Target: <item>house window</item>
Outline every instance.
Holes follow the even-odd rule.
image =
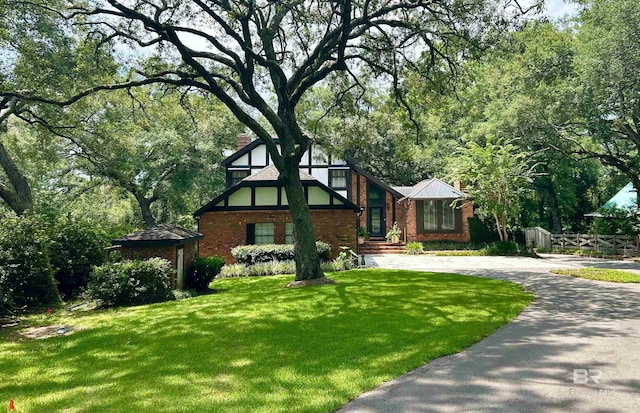
[[[294,243],[293,232],[293,224],[292,222],[289,222],[285,223],[285,244],[292,244]]]
[[[432,200],[418,201],[418,218],[419,232],[458,232],[461,230],[459,222],[461,218],[459,211],[451,206],[453,200],[449,199],[443,200]]]
[[[370,182],[368,184],[368,199],[369,205],[384,205],[385,199],[384,201],[385,193],[382,189],[375,185]]]
[[[250,175],[250,170],[248,169],[244,169],[242,170],[230,170],[228,173],[228,187],[230,187],[234,186],[240,182],[243,179]]]
[[[449,201],[442,201],[442,218],[441,229],[444,231],[451,231],[455,230],[455,210],[451,206]]]
[[[267,244],[274,244],[274,223],[255,223],[254,226],[254,242],[256,245]]]
[[[336,189],[347,189],[347,169],[329,169],[329,187]]]

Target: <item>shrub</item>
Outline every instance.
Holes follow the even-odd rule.
[[[3,321],[10,320],[14,317],[14,306],[12,298],[9,291],[5,291],[1,286],[5,283],[3,282],[4,272],[0,267],[0,323],[1,325]]]
[[[505,256],[518,255],[519,253],[518,246],[515,242],[511,241],[499,241],[491,244],[484,249],[484,255],[497,256]]]
[[[188,269],[185,280],[186,288],[198,291],[206,291],[216,275],[218,275],[225,262],[222,257],[214,256],[213,257],[199,258],[194,261]]]
[[[277,261],[258,263],[248,267],[247,270],[247,276],[263,276],[285,274],[295,274],[296,270],[295,266],[295,262],[291,260],[285,261]]]
[[[107,307],[118,306],[137,305],[165,301],[173,299],[170,283],[173,273],[170,261],[158,258],[152,258],[147,260],[136,260],[105,264],[94,269],[91,275],[87,291],[91,299],[100,300],[103,306]]]
[[[31,215],[22,217],[7,217],[0,221],[0,298],[8,308],[14,307],[21,310],[36,311],[44,308],[58,306],[61,302],[53,275],[47,247],[48,242],[37,219]]]
[[[266,276],[284,274],[295,274],[295,261],[289,260],[287,261],[275,261],[255,264],[250,266],[243,264],[235,264],[225,265],[221,270],[217,278],[230,278],[254,276]],[[335,272],[347,270],[354,267],[354,261],[345,254],[344,258],[339,257],[332,261],[321,262],[322,270],[326,272]]]
[[[103,263],[104,259],[104,249],[105,243],[103,235],[86,223],[67,222],[56,227],[51,237],[50,251],[52,267],[57,268],[54,277],[58,283],[58,291],[66,297],[76,296],[87,285],[92,268]]]
[[[268,244],[264,245],[252,245],[238,246],[232,249],[231,252],[235,259],[240,263],[251,265],[258,263],[274,261],[285,261],[294,260],[294,245],[290,244]],[[330,245],[317,240],[316,245],[318,251],[318,255],[321,261],[328,261],[330,256],[331,250]]]
[[[321,264],[322,270],[325,272],[338,272],[348,270],[353,268],[358,264],[350,257],[342,256],[343,253],[339,253],[342,254],[333,261],[325,262]]]
[[[469,231],[471,242],[476,243],[489,243],[494,242],[499,240],[499,236],[495,228],[495,223],[489,220],[483,220],[476,216],[468,218]]]
[[[248,276],[247,267],[245,264],[228,264],[223,266],[220,272],[216,278],[230,278],[243,277]]]
[[[422,243],[418,242],[411,242],[406,245],[405,250],[406,254],[413,255],[419,255],[424,251]]]

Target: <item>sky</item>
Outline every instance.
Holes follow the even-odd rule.
[[[554,19],[560,18],[568,14],[574,14],[578,10],[578,6],[574,3],[568,3],[562,0],[547,0],[545,6],[547,15]]]

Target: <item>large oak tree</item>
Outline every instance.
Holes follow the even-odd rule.
[[[138,75],[129,85],[159,82],[184,88],[199,89],[215,96],[266,145],[285,188],[293,219],[296,256],[296,280],[323,278],[316,252],[311,218],[299,177],[299,162],[312,141],[296,115],[296,107],[308,91],[337,73],[347,73],[351,82],[358,82],[359,73],[367,66],[377,74],[387,74],[397,84],[399,69],[410,66],[423,55],[433,62],[447,60],[452,68],[457,61],[464,58],[460,43],[479,45],[524,12],[517,1],[449,0],[192,0],[133,0],[129,1],[101,0],[88,3],[72,1],[73,7],[60,12],[80,24],[91,26],[90,32],[107,43],[120,39],[134,46],[148,48],[145,64],[135,65]],[[420,67],[426,77],[435,64]],[[273,138],[280,138],[280,150]]]

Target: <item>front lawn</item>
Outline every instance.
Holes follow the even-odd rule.
[[[40,340],[18,338],[16,332],[0,332],[0,401],[5,407],[10,397],[15,399],[16,412],[225,412],[330,412],[367,390],[440,356],[455,353],[478,341],[515,317],[533,298],[517,285],[501,281],[460,275],[374,269],[331,274],[340,284],[312,288],[290,289],[282,287],[293,278],[285,276],[215,280],[219,293],[175,302],[95,312],[83,315],[50,315],[46,323],[72,325],[79,330],[70,335]],[[25,321],[34,323],[38,318]]]
[[[635,274],[627,271],[611,269],[584,267],[582,268],[560,269],[550,271],[557,274],[568,275],[574,277],[593,280],[626,283],[640,283],[640,275]]]

